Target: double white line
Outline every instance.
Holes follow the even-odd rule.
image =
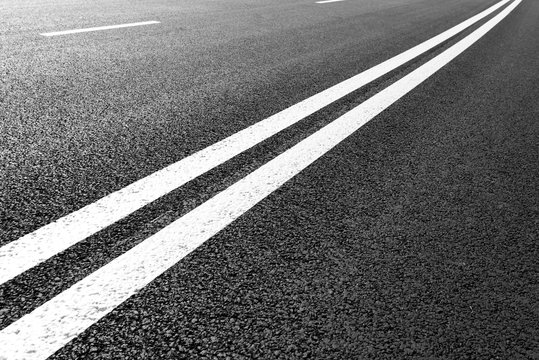
[[[45,359],[206,241],[396,101],[416,87],[478,40],[511,12],[522,0],[516,0],[493,18],[442,53],[318,131],[119,257],[82,280],[0,332],[0,346],[6,359]],[[124,217],[173,190],[375,79],[393,70],[445,41],[507,4],[510,0],[504,0],[490,8],[443,33],[366,71],[328,89],[125,188],[1,248],[0,253],[0,281],[5,282],[32,267]]]

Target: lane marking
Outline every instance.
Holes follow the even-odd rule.
[[[158,24],[161,23],[158,21],[144,21],[146,22],[141,22],[124,24],[105,26],[87,28],[70,30],[60,31],[55,32],[41,33],[40,35],[48,37],[64,35],[80,33],[98,31],[130,27]]]
[[[476,42],[515,9],[522,0],[515,0],[511,5],[473,32],[431,60],[275,158],[236,183],[82,280],[0,332],[0,344],[4,344],[2,351],[5,358],[11,360],[19,359],[40,360],[47,358],[183,258],[315,161],[325,154],[373,118],[423,82]]]
[[[1,247],[0,252],[0,284],[10,280],[20,274],[116,222],[141,208],[274,135],[330,104],[395,69],[454,36],[498,9],[511,0],[502,0],[497,4],[444,32],[355,76],[333,86],[243,130],[146,177],[135,182],[41,228]]]
[[[315,2],[318,4],[322,4],[336,2],[346,1],[344,0],[324,0],[323,1],[319,1]]]

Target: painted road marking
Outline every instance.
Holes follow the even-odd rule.
[[[7,359],[43,360],[55,352],[179,261],[304,169],[329,151],[373,118],[434,74],[477,41],[516,8],[522,0],[515,0],[511,5],[466,37],[426,63],[283,153],[152,236],[33,311],[10,325],[0,332],[0,344],[4,344],[1,354]]]
[[[235,134],[129,185],[128,186],[51,223],[0,248],[0,285],[11,279],[134,212],[210,170],[216,167],[319,110],[391,71],[438,45],[482,19],[510,1],[503,0],[495,5],[450,29],[390,59],[292,106]]]
[[[344,0],[324,0],[323,1],[319,1],[315,2],[318,4],[322,4],[336,2],[346,1]]]
[[[145,22],[141,22],[124,24],[105,26],[88,28],[80,29],[68,30],[55,32],[41,33],[40,35],[48,37],[64,35],[80,33],[98,31],[114,29],[130,27],[158,24],[161,22],[157,21],[147,21]]]

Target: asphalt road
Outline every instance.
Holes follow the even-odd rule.
[[[539,359],[539,40],[539,1],[525,0],[473,46],[258,204],[53,355],[51,359],[303,358],[326,359],[392,358],[491,359]],[[352,0],[323,4],[312,1],[238,0],[65,1],[3,0],[0,9],[0,247],[97,200],[445,31],[498,2],[485,0]],[[344,98],[0,286],[0,331],[37,308],[326,125],[463,39],[473,28]],[[152,20],[160,24],[43,38],[39,33]]]

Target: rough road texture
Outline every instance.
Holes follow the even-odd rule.
[[[52,357],[56,359],[260,358],[277,359],[437,358],[446,359],[539,359],[539,70],[539,1],[527,0],[475,45],[356,133]],[[435,35],[492,4],[487,1],[430,1],[339,3],[341,8],[257,1],[252,5],[233,0],[227,3],[185,2],[193,17],[186,17],[185,37],[178,37],[178,24],[137,30],[136,40],[113,33],[61,39],[60,45],[42,45],[39,61],[27,64],[32,43],[29,33],[18,38],[29,48],[1,55],[3,119],[0,147],[4,170],[0,194],[3,244],[192,152]],[[3,328],[123,251],[122,246],[130,247],[220,189],[268,160],[264,153],[282,151],[297,140],[304,129],[298,127],[231,163],[125,221],[102,236],[56,257],[0,288]],[[359,103],[353,95],[333,108],[334,117]],[[163,0],[150,15],[163,14],[173,3]],[[189,59],[182,47],[199,51]],[[194,28],[208,36],[189,35]]]

